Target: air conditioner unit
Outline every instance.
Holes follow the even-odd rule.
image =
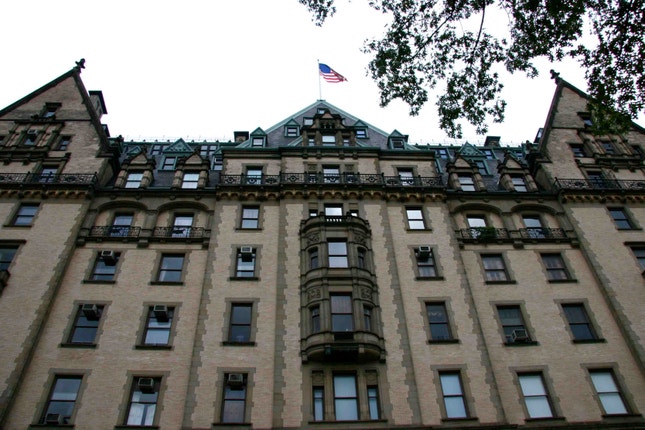
[[[56,413],[47,413],[45,419],[45,424],[51,424],[56,425],[63,424],[64,422],[64,418],[62,414]]]
[[[228,374],[227,381],[227,385],[234,387],[238,387],[243,385],[244,383],[244,375],[240,373],[230,373],[232,374]]]
[[[104,250],[100,251],[100,258],[104,261],[106,265],[111,266],[115,265],[117,261],[115,252],[110,250]]]
[[[153,378],[145,377],[143,377],[138,379],[137,385],[140,391],[146,393],[150,393],[154,392],[154,390],[155,382]]]
[[[247,261],[252,261],[253,257],[253,247],[249,246],[241,246],[240,248],[240,252],[242,260],[242,261],[249,262]]]
[[[431,247],[429,246],[420,246],[417,248],[417,252],[418,258],[423,259],[427,259],[430,257],[431,253]]]
[[[515,329],[517,330],[513,330],[511,334],[511,338],[513,342],[526,342],[530,340],[527,330],[523,329]]]
[[[89,320],[98,320],[100,317],[100,313],[99,309],[96,304],[86,303],[87,304],[83,304],[81,309],[85,317]]]
[[[166,305],[154,305],[153,308],[153,312],[157,320],[163,322],[167,322],[169,318],[168,311],[168,309]]]

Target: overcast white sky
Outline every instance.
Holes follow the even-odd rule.
[[[410,136],[410,143],[456,143],[439,130],[433,96],[418,117],[409,117],[407,105],[396,100],[386,108],[379,108],[379,95],[375,83],[365,74],[369,57],[361,52],[364,39],[382,35],[386,17],[367,6],[367,0],[337,0],[339,12],[321,28],[314,25],[307,10],[295,0],[183,0],[113,0],[106,2],[87,0],[21,0],[7,2],[2,6],[0,88],[0,106],[5,107],[72,68],[81,57],[87,59],[82,78],[88,90],[102,90],[109,113],[103,118],[113,136],[122,135],[127,139],[149,139],[230,140],[235,130],[266,129],[319,99],[318,59],[348,78],[349,82],[336,84],[321,82],[322,98],[357,117],[387,132],[395,129]],[[532,80],[520,75],[508,76],[504,95],[508,103],[504,124],[491,124],[488,135],[501,135],[503,144],[514,144],[533,139],[539,127],[543,127],[555,87],[548,70],[554,67],[565,79],[585,91],[584,73],[574,64],[552,66],[544,61],[540,66],[540,76]],[[483,142],[485,136],[477,136],[472,127],[465,127],[464,138],[471,142]],[[490,22],[488,26],[505,24]]]

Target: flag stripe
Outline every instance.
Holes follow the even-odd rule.
[[[319,71],[324,80],[331,83],[337,83],[347,81],[345,77],[335,71],[325,64],[319,62]]]

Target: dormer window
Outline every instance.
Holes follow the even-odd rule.
[[[150,151],[150,155],[157,155],[161,154],[163,149],[163,145],[161,144],[153,144],[151,147]]]
[[[583,122],[585,128],[591,127],[593,126],[593,122],[590,114],[586,113],[579,113],[579,115]]]
[[[403,138],[392,138],[391,141],[391,145],[392,149],[404,149],[404,142]]]
[[[58,109],[61,105],[60,103],[47,103],[43,109],[41,113],[41,118],[54,118],[56,113]]]
[[[358,128],[360,129],[356,129],[356,138],[360,139],[364,139],[367,138],[367,129],[363,128]]]
[[[284,133],[285,137],[295,137],[299,136],[299,127],[292,125],[288,125],[290,126],[286,126],[285,129]]]
[[[336,139],[335,135],[329,135],[325,134],[327,135],[322,135],[322,145],[325,146],[335,146],[336,144]]]
[[[326,109],[324,108],[318,108],[317,110],[317,114],[320,115],[324,114],[326,111]]]
[[[252,142],[252,147],[264,147],[264,137],[253,137]]]
[[[523,176],[515,176],[515,175],[511,177],[511,178],[514,190],[517,192],[526,192],[528,191],[527,187],[526,182]]]
[[[313,118],[309,117],[305,117],[304,119],[303,117],[303,125],[306,126],[312,126],[314,122]]]

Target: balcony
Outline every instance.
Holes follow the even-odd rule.
[[[385,361],[385,353],[384,342],[374,333],[362,331],[344,332],[338,333],[327,331],[312,334],[302,340],[302,358],[303,362],[309,361],[324,362],[344,362],[361,363],[379,361]]]
[[[514,246],[520,246],[524,242],[535,242],[558,243],[564,242],[571,243],[578,242],[573,234],[561,228],[523,228],[516,230],[509,230],[504,228],[484,227],[473,228],[461,229],[456,231],[458,240],[462,246],[465,243],[514,243]]]
[[[141,227],[119,226],[94,226],[89,230],[88,238],[108,240],[119,240],[131,238],[138,238],[141,231]]]
[[[519,234],[522,239],[550,241],[557,240],[568,239],[568,237],[565,230],[560,228],[525,228],[518,230]]]
[[[152,232],[152,238],[175,239],[200,239],[204,238],[205,234],[205,229],[201,227],[155,227]]]
[[[462,240],[485,242],[495,242],[499,240],[505,240],[510,239],[509,231],[505,228],[483,227],[476,227],[459,230],[460,236]]]
[[[600,190],[623,191],[645,191],[645,180],[626,180],[604,179],[556,179],[554,182],[554,187],[559,190],[576,191]]]
[[[434,177],[411,177],[385,176],[381,174],[371,174],[349,173],[334,175],[327,175],[311,172],[313,173],[284,173],[276,175],[264,175],[260,176],[250,175],[223,175],[220,177],[219,186],[275,186],[298,185],[336,186],[340,185],[392,187],[444,188],[442,178],[438,176]]]
[[[353,215],[333,216],[325,215],[321,212],[319,215],[310,217],[301,221],[301,232],[305,232],[311,229],[317,228],[334,227],[348,227],[352,226],[356,228],[360,228],[369,233],[370,229],[369,222],[361,217]]]
[[[6,173],[0,175],[0,187],[23,188],[41,188],[39,187],[72,188],[82,186],[94,185],[97,180],[96,174],[45,174],[23,173]]]

